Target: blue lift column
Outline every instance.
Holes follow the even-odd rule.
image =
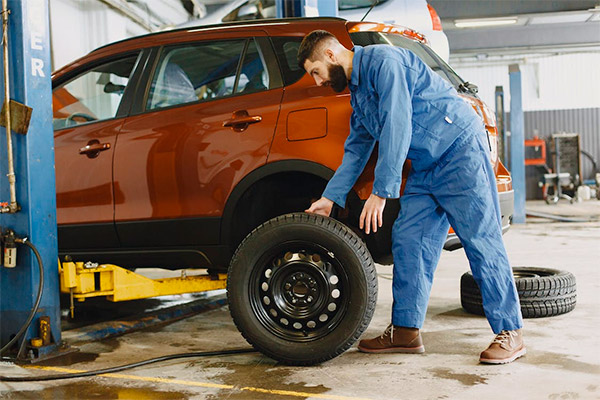
[[[510,93],[510,125],[511,129],[510,144],[510,171],[513,179],[514,199],[514,207],[513,222],[519,224],[525,223],[526,219],[525,203],[526,199],[525,172],[524,122],[522,102],[522,85],[520,68],[518,64],[510,64],[509,69]]]
[[[61,340],[58,268],[54,155],[54,144],[52,122],[52,104],[48,0],[8,0],[8,7],[10,11],[8,27],[10,87],[11,98],[32,108],[31,121],[26,135],[12,132],[16,182],[16,200],[21,209],[17,213],[0,213],[0,224],[3,233],[7,229],[13,230],[18,238],[27,238],[40,252],[44,267],[44,280],[43,293],[39,309],[29,328],[18,342],[19,347],[25,341],[21,358],[41,358],[56,351]],[[23,325],[30,313],[35,302],[40,278],[37,261],[30,248],[17,243],[16,267],[12,268],[0,267],[0,347],[5,346]],[[0,130],[0,201],[9,202],[9,185],[6,176],[8,171],[6,130],[3,126]],[[40,317],[48,317],[51,334],[49,344],[28,350],[31,338],[42,336],[40,329]],[[0,78],[0,95],[4,99],[4,83]],[[0,62],[0,72],[4,69]]]

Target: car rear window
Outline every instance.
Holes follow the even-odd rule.
[[[431,69],[458,89],[459,85],[463,84],[463,80],[432,50],[425,45],[414,40],[401,36],[403,35],[381,32],[357,32],[349,34],[354,44],[364,46],[376,44],[384,44],[406,49],[411,51],[424,61]]]
[[[301,37],[272,37],[271,39],[274,46],[275,52],[279,62],[284,81],[285,86],[291,85],[301,79],[305,72],[304,70],[298,66],[297,57],[298,49],[303,38]]]

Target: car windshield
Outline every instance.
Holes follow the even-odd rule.
[[[338,0],[338,10],[344,10],[364,8],[370,7],[378,0]],[[389,0],[379,0],[377,5],[380,5]]]
[[[454,86],[458,90],[463,91],[462,86],[464,82],[452,69],[448,64],[444,61],[432,50],[426,45],[398,34],[379,32],[370,32],[356,32],[350,34],[352,40],[355,45],[366,46],[376,44],[386,44],[406,49],[412,51],[419,57],[435,72]]]

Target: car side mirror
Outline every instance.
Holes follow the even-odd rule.
[[[467,81],[466,85],[468,89],[469,90],[474,93],[478,93],[478,86],[472,83],[468,82]]]

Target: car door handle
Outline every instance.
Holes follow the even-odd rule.
[[[98,156],[99,152],[111,149],[110,143],[101,143],[97,140],[91,140],[86,146],[79,149],[79,154],[86,155],[90,158],[94,158]]]
[[[235,111],[232,116],[232,119],[223,122],[223,127],[230,127],[237,132],[241,132],[247,129],[250,124],[254,124],[262,121],[262,116],[258,115],[250,116],[246,110],[241,110],[239,111]]]

